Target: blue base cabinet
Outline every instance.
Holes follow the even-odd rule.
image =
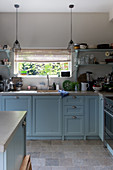
[[[60,96],[33,96],[33,137],[46,137],[50,138],[54,137],[54,139],[58,137],[59,138],[63,137],[62,136],[62,100]]]
[[[85,99],[85,134],[86,138],[89,137],[98,137],[99,135],[99,100],[98,96],[86,96]]]
[[[32,135],[31,132],[32,134],[32,128],[31,130],[32,124],[32,109],[31,96],[2,96],[2,111],[27,111],[26,122],[27,122],[26,125],[26,136],[28,137]]]
[[[64,139],[81,137],[84,138],[84,96],[68,96],[64,98],[63,99],[63,127],[64,131],[63,136],[64,134]]]
[[[0,152],[0,170],[19,170],[22,162],[24,158],[24,157],[26,154],[26,131],[25,133],[26,129],[25,126],[22,125],[24,120],[24,118],[20,123],[18,127],[11,138],[10,141],[7,146],[6,150],[4,152]]]
[[[97,96],[72,96],[70,95],[63,98],[60,96],[48,96],[44,95],[42,96],[1,96],[0,101],[2,104],[0,107],[1,110],[6,111],[27,111],[27,134],[26,132],[27,139],[66,139],[75,138],[86,139],[91,138],[91,139],[95,138],[95,139],[100,137],[101,140],[103,140],[103,100],[101,97]]]

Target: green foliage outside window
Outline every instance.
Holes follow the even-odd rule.
[[[68,63],[45,63],[47,64],[42,63],[38,64],[40,63],[35,63],[26,62],[22,63],[18,63],[18,70],[21,74],[22,71],[26,71],[27,73],[27,75],[48,75],[46,74],[53,75],[58,75],[59,77],[61,70],[66,70],[70,69],[67,67],[69,67]]]

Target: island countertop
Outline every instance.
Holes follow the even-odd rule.
[[[10,140],[17,128],[22,119],[25,117],[26,113],[26,111],[0,111],[0,152],[4,152]]]

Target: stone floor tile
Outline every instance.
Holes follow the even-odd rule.
[[[78,166],[74,167],[67,167],[67,170],[81,170],[80,167],[81,166]]]
[[[73,166],[72,159],[70,158],[66,158],[64,159],[59,159],[59,166],[65,166],[65,167],[69,166]]]
[[[31,156],[33,158],[39,158],[40,156],[40,152],[27,152],[27,154]]]
[[[52,159],[47,158],[46,161],[45,167],[46,166],[59,166],[59,160],[57,159],[52,158]]]
[[[65,156],[63,152],[53,152],[52,155],[53,158],[57,158],[62,159],[60,158],[65,158]]]
[[[95,167],[95,170],[113,170],[113,166],[97,166],[99,167]]]
[[[52,140],[51,143],[53,145],[62,145],[62,140]]]
[[[40,158],[52,158],[52,152],[41,152],[40,154]]]
[[[62,167],[58,166],[59,167],[52,167],[52,170],[67,170],[67,167],[63,167],[62,165]]]
[[[42,166],[40,167],[45,166],[45,159],[44,158],[40,159],[42,158],[32,158],[31,156],[31,161],[32,165],[40,166]]]
[[[52,170],[52,168],[50,167],[45,167],[47,166],[41,167],[34,165],[32,168],[32,170]]]

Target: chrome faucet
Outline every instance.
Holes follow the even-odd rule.
[[[49,91],[49,75],[47,73],[47,88]]]

